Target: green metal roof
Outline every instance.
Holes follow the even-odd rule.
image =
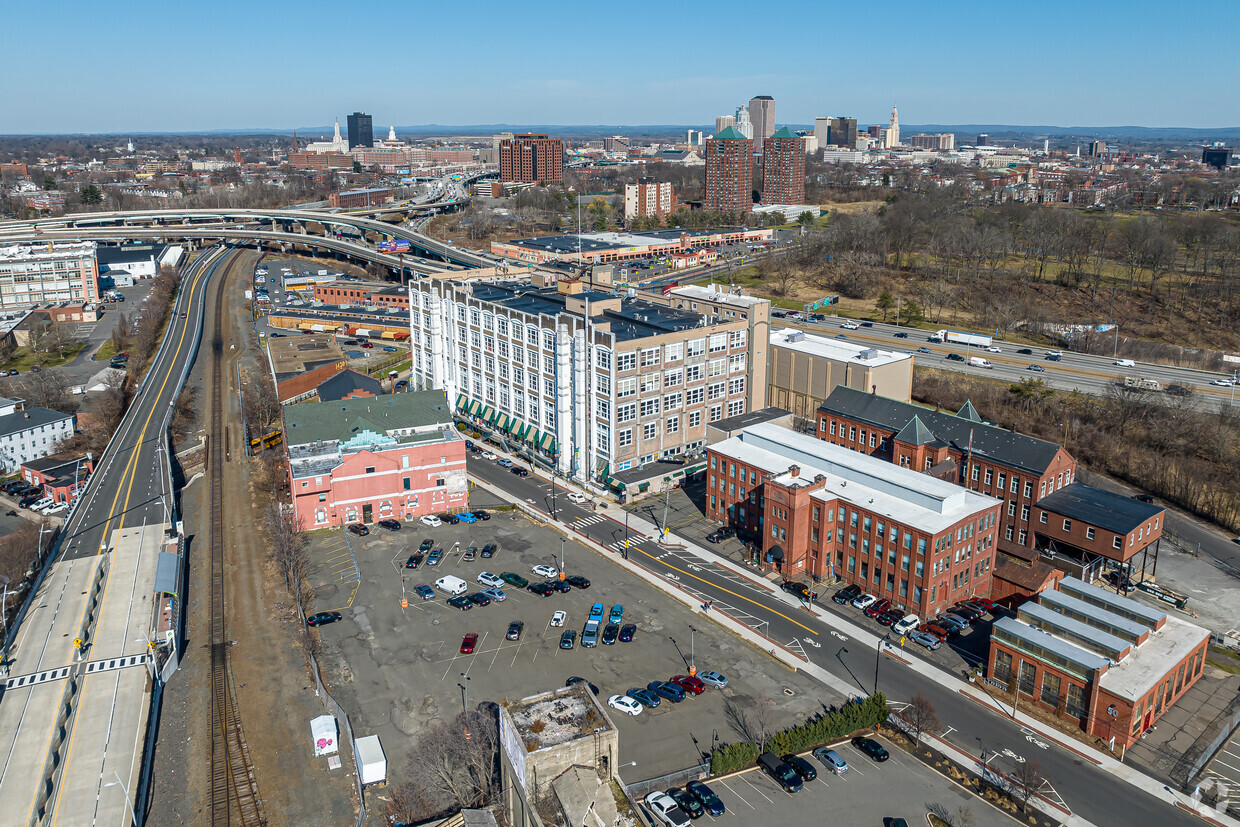
[[[732,126],[728,126],[714,136],[713,139],[718,140],[750,140]]]
[[[785,126],[774,133],[770,138],[778,138],[782,139],[791,138],[795,139],[801,137],[794,133],[786,126]]]
[[[451,422],[453,417],[443,390],[421,391],[316,403],[303,403],[285,407],[284,412],[286,440],[289,445],[298,445],[312,442],[337,440],[347,442],[366,432],[383,435],[400,430],[428,427]]]

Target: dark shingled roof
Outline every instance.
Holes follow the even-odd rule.
[[[1073,482],[1037,501],[1036,507],[1122,535],[1133,531],[1149,520],[1165,512],[1163,507],[1146,503],[1123,495]]]
[[[1059,446],[1047,441],[1015,433],[1002,428],[949,413],[932,411],[926,408],[840,385],[836,387],[818,409],[821,413],[842,416],[898,433],[907,426],[914,417],[919,417],[935,438],[961,452],[968,452],[972,433],[972,451],[975,456],[1030,473],[1043,474],[1059,450]]]
[[[381,381],[352,369],[346,369],[323,381],[317,386],[316,391],[320,402],[336,401],[344,398],[354,391],[361,390],[378,397],[383,391]]]
[[[12,434],[32,429],[39,426],[53,423],[66,419],[72,419],[74,415],[40,407],[34,407],[6,415],[0,416],[0,436]]]

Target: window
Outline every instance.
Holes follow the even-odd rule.
[[[692,339],[686,343],[686,353],[689,358],[701,356],[705,353],[705,347],[706,343],[704,338]]]
[[[1028,522],[1030,511],[1030,506],[1027,504],[1022,505],[1021,511],[1021,515],[1020,519],[1024,522]]]
[[[688,414],[687,421],[687,427],[694,428],[701,426],[701,411],[693,411]]]
[[[627,447],[632,445],[632,441],[633,433],[631,428],[618,431],[617,436],[617,443],[618,447]]]
[[[1048,672],[1044,672],[1043,677],[1041,693],[1041,701],[1053,707],[1057,706],[1060,693],[1061,679],[1059,675]]]
[[[685,368],[685,380],[686,384],[696,382],[700,382],[705,376],[703,365],[699,364],[697,365],[690,365]]]
[[[616,395],[618,399],[634,395],[637,393],[637,377],[629,377],[622,379],[617,379],[616,384]]]
[[[741,377],[730,380],[728,384],[728,395],[734,395],[743,394],[745,391],[745,378]]]
[[[648,441],[656,439],[658,428],[657,423],[646,423],[643,427],[643,439]]]
[[[722,417],[722,405],[711,405],[709,412],[709,421],[714,422],[719,421]]]
[[[611,363],[610,352],[604,348],[596,348],[596,357],[595,361],[598,368],[602,370],[606,370],[610,369]]]
[[[1063,523],[1063,531],[1067,532],[1071,531],[1072,525],[1072,520],[1064,518]]]
[[[722,358],[710,360],[707,364],[707,376],[711,378],[724,375],[726,368],[726,361]]]
[[[667,418],[666,423],[666,432],[669,434],[679,433],[679,416],[672,416]]]
[[[617,406],[617,410],[616,419],[617,423],[622,423],[631,421],[636,418],[636,403],[630,403]]]
[[[679,368],[673,370],[669,370],[664,373],[664,387],[674,387],[682,385],[683,375],[683,370]]]
[[[1122,537],[1119,535],[1115,535],[1113,539],[1113,548],[1118,549],[1122,549]]]
[[[1047,524],[1048,522],[1047,512],[1043,511],[1040,511],[1040,523]]]
[[[725,395],[725,382],[717,382],[708,386],[708,398],[712,400],[720,398]]]
[[[730,355],[728,359],[729,373],[745,372],[746,366],[746,357],[744,353]]]
[[[645,348],[641,349],[641,367],[648,367],[660,364],[661,358],[660,347],[656,346],[655,347]]]
[[[711,353],[721,352],[727,349],[728,333],[716,333],[709,336],[709,349]]]
[[[829,433],[832,436],[836,435],[836,423],[833,419],[830,423]]]
[[[1000,650],[996,652],[993,672],[993,676],[997,679],[1005,683],[1011,679],[1012,657],[1009,653]]]
[[[542,347],[544,350],[553,351],[555,348],[555,341],[554,334],[550,331],[543,331],[542,340]]]
[[[371,474],[375,473],[376,469],[374,466],[365,467],[364,473]]]
[[[1086,539],[1091,540],[1095,539],[1095,528],[1089,525],[1086,529]]]
[[[640,400],[640,416],[644,418],[658,414],[660,410],[660,400],[657,398]]]
[[[990,487],[993,483],[993,473],[992,469],[986,469],[985,474],[985,484]]]
[[[685,401],[686,407],[691,407],[701,405],[704,399],[704,389],[701,387],[685,391]]]
[[[1013,500],[1008,502],[1008,516],[1015,516],[1016,512],[1016,501]]]
[[[644,394],[658,391],[661,386],[661,377],[658,371],[644,374],[641,377],[640,391]]]
[[[601,418],[605,419],[609,418],[610,410],[610,405],[608,401],[603,399],[596,399],[596,415]]]
[[[1069,682],[1067,690],[1067,699],[1065,708],[1068,713],[1076,717],[1083,717],[1086,713],[1085,693],[1082,687]]]
[[[730,346],[733,348],[742,348],[746,346],[747,338],[747,331],[743,330],[732,331],[730,335]]]
[[[1032,696],[1034,689],[1034,684],[1036,673],[1036,664],[1022,660],[1020,665],[1019,676],[1019,692]]]
[[[606,395],[610,395],[610,378],[605,374],[600,373],[595,375],[596,392]]]
[[[678,410],[681,406],[682,394],[679,392],[668,394],[664,397],[664,410],[669,411]]]
[[[744,413],[745,409],[745,402],[742,398],[741,400],[733,400],[728,403],[728,416],[731,417],[738,416]]]
[[[636,352],[629,352],[617,354],[617,371],[620,372],[632,370],[636,368]]]
[[[679,361],[683,359],[684,347],[684,342],[670,343],[665,346],[665,362]]]

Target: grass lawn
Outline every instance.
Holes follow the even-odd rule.
[[[93,357],[95,361],[109,361],[117,352],[111,339],[109,339],[102,344]]]
[[[76,342],[63,351],[65,355],[62,359],[58,354],[33,353],[25,349],[18,349],[13,358],[1,366],[5,369],[26,372],[32,367],[37,365],[43,368],[60,366],[69,362],[85,347],[85,343]]]
[[[1240,657],[1231,651],[1212,646],[1208,648],[1206,659],[1206,663],[1231,674],[1240,674]]]

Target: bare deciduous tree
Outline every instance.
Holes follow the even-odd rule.
[[[913,732],[915,742],[920,742],[923,733],[936,733],[943,728],[932,703],[922,693],[918,692],[911,698],[908,706],[900,714]]]
[[[1020,763],[1009,777],[1011,781],[1011,794],[1019,805],[1022,811],[1026,811],[1030,800],[1041,791],[1048,781],[1037,761],[1025,761],[1024,763]]]

